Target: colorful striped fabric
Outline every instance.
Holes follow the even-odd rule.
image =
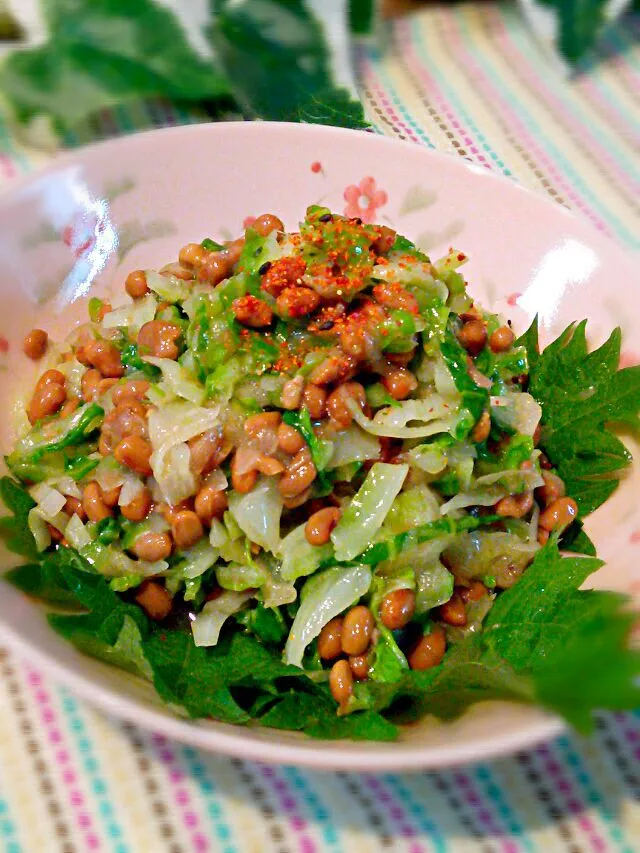
[[[293,768],[279,768],[209,755],[167,740],[161,736],[107,718],[48,681],[44,675],[5,657],[0,668],[0,849],[9,853],[84,853],[91,850],[118,853],[242,853],[272,851],[279,853],[451,853],[636,853],[640,848],[640,715],[606,715],[599,718],[597,733],[589,742],[566,736],[528,752],[492,763],[429,774],[367,776],[310,772]]]
[[[566,736],[511,758],[439,773],[400,775],[320,774],[293,768],[278,768],[205,754],[104,716],[50,681],[46,675],[5,654],[0,660],[0,853],[262,853],[602,853],[640,853],[640,714],[602,715],[592,740]],[[640,33],[640,21],[630,18],[607,38],[601,63],[571,83],[558,78],[510,5],[487,3],[436,7],[396,23],[383,51],[371,45],[358,48],[359,79],[370,117],[380,132],[451,151],[510,176],[578,211],[604,232],[634,249],[639,249],[640,48],[633,43]],[[92,138],[195,119],[158,102],[103,114],[67,142],[80,143]],[[19,145],[0,118],[0,182],[33,167],[47,158]]]
[[[421,14],[399,20],[381,50],[370,45],[360,51],[361,82],[371,118],[383,133],[454,152],[511,177],[580,212],[600,230],[636,249],[640,248],[640,102],[639,98],[640,16],[627,17],[624,26],[610,32],[603,49],[609,56],[575,81],[560,78],[520,20],[517,9],[509,4],[465,4],[453,10],[441,5]]]

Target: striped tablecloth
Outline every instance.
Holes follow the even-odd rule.
[[[602,715],[592,740],[568,736],[508,759],[441,773],[371,776],[314,773],[292,768],[276,768],[204,754],[102,715],[50,681],[45,673],[22,665],[6,654],[0,663],[0,849],[9,853],[206,853],[379,853],[451,853],[638,853],[640,849],[640,714]],[[483,3],[431,8],[394,24],[384,51],[370,44],[357,50],[359,78],[369,115],[380,132],[451,151],[510,176],[589,218],[602,231],[636,251],[640,245],[640,126],[639,19],[629,18],[607,37],[598,64],[573,81],[560,80],[510,5]],[[88,135],[99,136],[188,120],[161,103],[100,116]],[[0,179],[6,180],[47,158],[20,146],[0,119]]]

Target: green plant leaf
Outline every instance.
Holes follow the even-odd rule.
[[[599,708],[631,710],[640,703],[640,652],[628,648],[629,637],[635,616],[626,608],[630,600],[614,593],[579,589],[588,576],[602,565],[601,561],[590,557],[562,557],[555,542],[550,540],[516,584],[498,596],[486,619],[482,633],[471,637],[451,650],[440,667],[417,674],[410,674],[404,688],[410,692],[420,709],[447,718],[456,716],[470,704],[485,699],[506,698],[540,704],[560,714],[581,731],[589,731],[592,725],[592,713]]]
[[[636,430],[640,424],[640,366],[618,369],[620,350],[620,330],[616,329],[605,343],[595,351],[589,352],[586,341],[586,320],[569,327],[539,355],[537,351],[537,327],[536,322],[518,342],[526,346],[531,367],[528,390],[542,406],[542,433],[540,444],[565,483],[567,492],[578,504],[580,516],[584,517],[603,503],[617,487],[621,470],[631,463],[631,455],[610,427],[620,423]]]
[[[49,620],[54,629],[71,642],[81,651],[151,681],[153,675],[150,665],[145,656],[140,628],[130,615],[124,615],[118,635],[113,644],[96,634],[92,617],[52,615]]]
[[[78,597],[67,585],[67,579],[57,560],[49,558],[48,554],[39,564],[25,564],[12,569],[3,576],[14,586],[27,594],[40,599],[50,604],[74,608],[82,607]]]
[[[562,715],[581,731],[590,730],[592,712],[599,708],[618,710],[635,708],[640,702],[640,652],[629,648],[629,636],[636,618],[628,606],[630,602],[627,597],[610,592],[580,589],[585,580],[603,564],[595,557],[562,557],[555,542],[551,541],[537,553],[535,560],[516,585],[498,597],[486,620],[482,637],[485,647],[504,657],[518,674],[526,674],[532,679],[538,701]]]
[[[154,684],[161,697],[175,706],[181,706],[193,718],[210,716],[225,722],[246,723],[251,718],[237,703],[229,691],[225,676],[224,664],[212,651],[196,647],[189,633],[177,631],[160,632],[155,630],[144,644],[145,654],[152,668]]]
[[[43,0],[43,11],[50,39],[41,46],[13,52],[8,56],[0,70],[0,88],[13,105],[19,119],[26,122],[38,114],[51,115],[59,130],[68,130],[99,110],[134,99],[161,96],[179,102],[200,103],[228,97],[229,89],[226,77],[213,59],[201,58],[189,44],[175,15],[163,6],[150,0],[90,0]]]
[[[374,0],[348,0],[348,4],[349,26],[354,35],[367,35],[374,29],[375,23],[376,11],[379,4]]]
[[[0,5],[0,41],[7,42],[18,41],[24,37],[23,27],[20,24],[7,8],[4,0]]]
[[[473,637],[454,647],[443,667],[407,676],[416,709],[420,715],[430,713],[442,719],[452,719],[460,715],[470,706],[480,701],[495,700],[509,700],[530,703],[535,701],[535,693],[532,685],[527,677],[517,673],[505,658],[484,646],[480,638]]]
[[[456,718],[471,705],[481,701],[501,699],[541,705],[561,715],[579,730],[587,732],[592,728],[592,713],[599,709],[632,710],[640,704],[640,652],[629,648],[629,637],[635,618],[628,608],[629,599],[614,593],[579,589],[587,577],[602,565],[601,561],[588,557],[565,558],[561,556],[556,543],[550,539],[518,582],[498,596],[485,621],[484,629],[450,648],[440,666],[421,672],[410,671],[399,681],[388,683],[367,682],[356,684],[349,710],[396,711],[402,720],[417,719],[426,713],[445,719]]]
[[[224,0],[215,4],[216,11],[210,35],[217,54],[228,75],[233,94],[246,115],[252,118],[332,124],[350,127],[366,127],[361,104],[350,97],[348,92],[333,82],[329,54],[321,25],[303,0],[259,0],[238,4]]]
[[[28,525],[28,516],[35,503],[26,490],[8,476],[0,478],[0,498],[11,515],[0,518],[0,537],[10,551],[31,560],[38,560],[40,556]]]
[[[147,98],[162,97],[179,104],[190,105],[215,117],[241,112],[250,118],[322,123],[365,128],[362,105],[333,79],[331,55],[323,24],[304,0],[255,0],[241,4],[211,0],[212,23],[209,28],[213,49],[209,56],[200,55],[191,44],[177,15],[155,0],[92,0],[42,0],[44,22],[50,38],[39,46],[13,51],[0,67],[0,86],[19,120],[27,124],[37,116],[48,116],[59,133],[71,132],[100,110]],[[354,0],[347,16],[355,32],[363,33],[372,26],[371,0]]]
[[[306,728],[305,733],[312,737],[324,739],[344,739],[357,740],[394,741],[398,735],[398,728],[380,713],[372,711],[365,711],[356,715],[337,717],[335,713],[323,716],[317,723]]]
[[[307,693],[292,690],[282,695],[275,701],[259,702],[254,708],[254,712],[261,725],[287,730],[302,731],[313,737],[325,739],[340,739],[389,741],[396,739],[398,732],[397,727],[378,712],[369,710],[346,716],[336,716],[335,703],[326,687],[316,687],[313,692]],[[261,713],[264,704],[267,711]]]
[[[240,611],[233,618],[248,632],[254,635],[261,641],[267,645],[277,646],[282,644],[286,638],[289,629],[279,607],[266,608],[259,601],[256,607]]]
[[[576,519],[562,534],[560,541],[560,546],[562,550],[589,556],[596,556],[596,550],[595,546],[583,529],[582,522]]]
[[[268,711],[259,717],[261,724],[275,728],[297,731],[305,730],[310,726],[318,726],[324,716],[331,715],[335,716],[335,705],[328,696],[322,701],[317,695],[302,693],[292,690],[270,705]]]
[[[611,0],[537,0],[540,4],[553,9],[558,21],[558,29],[557,44],[561,53],[569,62],[574,63],[583,57],[595,44],[606,23],[606,8]]]

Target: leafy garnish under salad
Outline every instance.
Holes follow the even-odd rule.
[[[448,720],[479,700],[504,699],[539,704],[588,731],[594,709],[626,709],[640,704],[640,654],[628,645],[634,618],[623,595],[580,588],[600,564],[581,520],[611,495],[630,456],[610,424],[636,425],[640,406],[640,368],[619,369],[619,332],[589,354],[582,322],[539,353],[536,323],[517,341],[508,323],[473,304],[459,269],[467,257],[456,250],[435,263],[387,226],[367,225],[317,206],[309,208],[298,232],[287,232],[278,217],[265,213],[237,240],[222,245],[208,238],[181,248],[178,263],[130,273],[125,283],[130,302],[117,307],[91,300],[89,323],[74,329],[63,346],[54,346],[40,329],[25,338],[25,353],[47,365],[25,407],[25,427],[6,460],[12,476],[0,480],[0,495],[12,515],[0,520],[0,532],[9,548],[29,561],[6,575],[15,586],[57,608],[49,617],[52,627],[83,651],[148,679],[170,707],[189,716],[291,729],[326,738],[393,739],[402,723],[429,714]]]

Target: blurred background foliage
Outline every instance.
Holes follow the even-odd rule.
[[[351,72],[350,51],[355,39],[376,37],[381,31],[383,17],[419,8],[419,0],[0,0],[0,39],[9,47],[0,66],[0,92],[5,108],[30,142],[47,146],[70,140],[100,111],[153,98],[165,99],[177,108],[186,110],[197,119],[243,118],[324,123],[359,128],[367,126]],[[620,12],[632,0],[519,0],[531,22],[554,28],[556,43],[566,62],[576,62],[591,49],[614,7]]]

